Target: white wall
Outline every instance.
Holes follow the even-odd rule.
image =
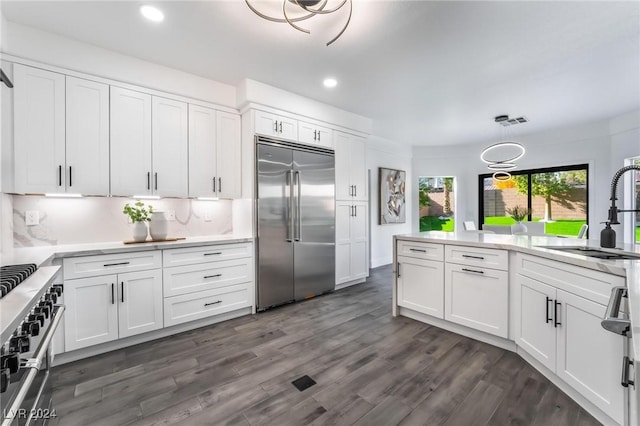
[[[629,124],[631,120],[617,117],[611,120],[607,120],[533,134],[518,136],[518,130],[514,128],[513,138],[523,144],[527,151],[525,156],[518,161],[518,169],[527,169],[568,165],[585,163],[589,164],[589,206],[590,239],[598,239],[601,226],[599,222],[606,220],[609,203],[609,190],[611,178],[614,172],[623,165],[621,159],[635,151],[636,155],[640,155],[640,143],[638,125]],[[479,160],[481,149],[497,141],[490,140],[479,144],[449,147],[414,147],[412,164],[413,168],[412,180],[416,183],[419,176],[455,176],[457,184],[456,189],[456,226],[459,230],[464,220],[478,221],[478,175],[488,173],[487,167]],[[625,130],[617,135],[611,135],[611,123],[616,123],[619,118],[626,124]],[[418,194],[415,190],[411,194],[414,217],[418,217]],[[411,225],[416,233],[419,228],[417,221]],[[618,228],[618,238],[621,242],[623,233]]]
[[[414,201],[410,196],[415,190],[414,180],[412,174],[411,147],[392,142],[372,135],[367,142],[367,166],[370,172],[370,228],[371,264],[372,268],[392,263],[392,236],[398,234],[411,233],[414,218],[412,205]],[[379,200],[379,167],[398,169],[406,171],[407,180],[406,191],[407,196],[406,205],[406,224],[394,224],[380,225],[379,216],[380,207]]]
[[[234,108],[236,107],[236,88],[232,86],[122,54],[58,35],[8,21],[3,21],[1,51],[6,54],[80,72],[192,98]]]

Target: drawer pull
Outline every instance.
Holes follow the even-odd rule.
[[[634,386],[635,388],[635,383],[634,381],[629,379],[629,366],[633,365],[634,362],[627,356],[624,356],[623,359],[621,385],[626,388],[630,385]]]
[[[103,267],[118,266],[127,265],[131,263],[128,260],[127,262],[123,262],[107,264],[103,264]]]
[[[426,250],[424,249],[420,249],[410,248],[410,251],[415,252],[419,252],[426,253]]]
[[[205,307],[218,304],[223,302],[220,300],[217,301],[209,303],[205,303],[204,305]]]
[[[470,269],[466,268],[462,268],[462,271],[467,272],[482,274],[484,274],[484,271]]]
[[[604,319],[601,322],[602,327],[607,330],[620,335],[627,336],[630,329],[630,320],[624,318],[620,316],[620,310],[622,302],[622,298],[627,297],[627,291],[626,287],[614,287],[612,290],[610,299],[606,311]]]
[[[481,256],[476,256],[463,254],[462,257],[467,258],[482,260],[486,259],[485,258]]]
[[[213,252],[209,253],[205,253],[202,255],[207,256],[216,255],[220,255],[223,253],[221,252]]]
[[[223,276],[221,275],[223,274],[213,274],[215,275],[210,275],[204,276],[204,279],[219,277]]]

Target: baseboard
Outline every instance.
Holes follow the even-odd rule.
[[[344,289],[345,288],[355,285],[360,284],[366,281],[366,278],[361,278],[363,279],[360,279],[343,283],[339,284],[336,284],[335,289],[336,290]]]
[[[54,367],[60,365],[109,352],[142,343],[166,337],[199,328],[211,325],[232,319],[251,314],[252,308],[247,307],[241,309],[207,318],[173,326],[150,332],[93,346],[55,355],[53,362]]]

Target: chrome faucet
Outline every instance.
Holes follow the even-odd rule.
[[[621,224],[618,220],[618,212],[638,212],[640,209],[630,210],[621,210],[617,208],[616,203],[617,198],[616,195],[618,182],[621,176],[625,173],[632,170],[640,170],[640,165],[629,165],[631,166],[626,166],[618,170],[613,176],[611,184],[611,195],[610,199],[612,203],[609,209],[605,228],[601,231],[600,244],[602,248],[614,248],[616,245],[616,234],[610,225]]]

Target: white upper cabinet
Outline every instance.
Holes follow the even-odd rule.
[[[110,146],[111,194],[118,196],[144,195],[152,193],[152,166],[151,99],[150,95],[122,88],[111,86],[110,91],[111,106],[110,115],[111,142]]]
[[[293,140],[298,140],[298,120],[293,119],[262,111],[256,110],[254,115],[255,125],[254,132],[258,134]]]
[[[333,133],[331,129],[302,121],[298,121],[298,138],[299,142],[311,145],[316,145],[332,149],[334,148],[333,139]]]
[[[66,183],[65,174],[65,76],[60,74],[17,64],[14,64],[14,99],[15,193],[49,193],[64,192]]]
[[[189,197],[217,197],[217,168],[216,135],[216,111],[212,109],[189,104]]]
[[[152,179],[153,185],[152,191],[156,195],[164,197],[188,197],[188,107],[186,103],[155,96],[152,99],[152,161],[153,175]]]
[[[368,197],[366,185],[367,178],[366,165],[366,143],[364,138],[337,131],[334,132],[335,154],[336,200],[351,200],[366,201]]]
[[[213,109],[189,104],[189,197],[200,197],[240,198],[241,139],[240,115],[218,111]]]
[[[218,184],[216,188],[218,192],[218,197],[223,198],[241,198],[241,120],[239,115],[220,111],[216,111],[217,172]]]
[[[100,195],[105,196],[109,194],[109,85],[67,76],[66,81],[66,192],[88,195]]]

